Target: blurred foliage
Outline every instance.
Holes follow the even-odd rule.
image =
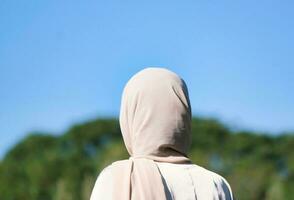
[[[101,170],[115,160],[128,158],[122,139],[118,121],[114,119],[99,119],[87,123],[75,125],[65,133],[59,136],[43,133],[33,133],[24,139],[8,152],[0,164],[0,200],[88,200],[97,176]],[[225,177],[231,185],[235,198],[239,200],[249,199],[254,200],[267,199],[271,200],[294,199],[294,135],[289,133],[277,136],[271,136],[248,132],[233,132],[217,121],[212,119],[206,119],[194,118],[192,124],[192,141],[190,157],[195,163],[218,173]]]

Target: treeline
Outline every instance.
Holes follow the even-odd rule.
[[[62,135],[56,136],[44,133],[33,133],[24,139],[8,152],[0,164],[0,200],[88,200],[97,176],[102,169],[113,161],[120,159],[128,158],[121,136],[118,121],[114,119],[99,119],[85,123],[75,125]],[[190,157],[194,163],[219,173],[227,179],[233,190],[236,200],[254,200],[267,199],[272,200],[294,200],[294,137],[291,133],[278,136],[272,136],[249,132],[233,132],[217,121],[212,119],[206,119],[194,118],[192,124],[192,143]]]

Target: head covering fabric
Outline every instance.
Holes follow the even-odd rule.
[[[188,163],[190,161],[187,155],[190,143],[191,109],[187,87],[184,81],[175,73],[163,68],[146,68],[136,74],[129,80],[124,89],[122,97],[120,115],[120,125],[125,145],[131,157],[127,160],[120,161],[113,163],[114,192],[113,199],[130,200],[162,200],[166,199],[162,178],[155,162],[153,161],[175,163]]]

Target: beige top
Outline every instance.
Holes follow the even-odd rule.
[[[168,200],[231,200],[233,199],[231,190],[229,185],[225,179],[219,175],[194,164],[180,164],[164,163],[156,162],[159,169],[161,175],[163,179],[165,191]],[[110,165],[102,171],[97,180],[94,187],[90,200],[113,200],[113,194],[117,191],[116,188],[113,188],[111,168],[112,166]]]

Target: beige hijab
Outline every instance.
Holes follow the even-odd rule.
[[[186,84],[178,75],[166,69],[160,68],[147,68],[134,75],[125,86],[122,97],[120,116],[120,124],[123,137],[126,147],[130,155],[130,159],[116,162],[112,164],[112,168],[114,188],[113,196],[115,200],[162,200],[166,199],[162,178],[155,162],[153,161],[173,163],[189,163],[190,161],[187,157],[187,153],[190,141],[191,109]]]

